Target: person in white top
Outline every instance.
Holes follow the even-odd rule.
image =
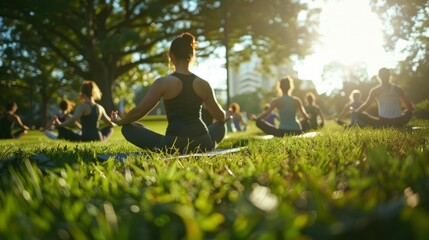
[[[366,125],[374,127],[397,127],[397,128],[405,126],[411,118],[414,107],[405,94],[402,88],[391,83],[391,76],[390,71],[386,68],[381,68],[378,73],[380,84],[370,90],[369,95],[365,102],[358,108],[354,111],[358,114],[358,118],[363,121]],[[375,99],[378,106],[378,117],[374,116],[364,112]],[[401,103],[405,105],[406,110],[403,112],[401,107]]]

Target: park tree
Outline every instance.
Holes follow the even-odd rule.
[[[3,24],[0,28],[3,33],[9,35],[9,39],[3,41],[3,45],[0,49],[0,54],[3,56],[0,74],[2,81],[2,91],[16,95],[16,90],[24,96],[28,96],[26,99],[21,96],[23,107],[31,109],[31,116],[35,114],[36,106],[40,106],[41,114],[38,122],[31,121],[31,124],[44,125],[48,122],[48,106],[50,99],[54,96],[64,95],[59,90],[61,89],[71,91],[75,88],[73,79],[76,79],[64,61],[46,48],[37,43],[41,40],[36,38],[30,38],[34,36],[27,31],[19,32],[21,34],[15,34],[14,29],[6,29]],[[2,101],[6,101],[14,98],[14,96],[7,94],[2,94]],[[41,104],[35,104],[36,101]],[[34,115],[31,119],[34,120]]]
[[[413,101],[418,102],[427,98],[427,92],[429,88],[429,81],[426,80],[429,73],[429,35],[428,31],[429,25],[429,1],[425,0],[372,0],[374,10],[377,11],[384,23],[385,29],[386,48],[391,50],[395,49],[397,43],[405,40],[408,44],[405,49],[407,56],[405,60],[400,63],[400,72],[398,78],[399,82],[405,85],[405,90],[410,93],[410,97]]]
[[[188,31],[197,35],[205,54],[211,54],[216,47],[225,46],[230,49],[238,44],[244,46],[240,52],[232,55],[239,59],[253,51],[273,61],[278,61],[294,56],[302,56],[306,54],[316,33],[314,24],[317,20],[313,11],[308,10],[306,5],[297,1],[274,0],[270,1],[258,0],[231,0],[227,1],[213,0],[83,0],[70,1],[66,0],[16,0],[0,2],[0,17],[4,27],[18,36],[13,40],[20,42],[10,50],[18,53],[27,50],[26,44],[37,44],[40,50],[51,56],[52,63],[41,63],[52,66],[61,62],[60,68],[72,73],[70,80],[79,81],[86,79],[94,80],[99,86],[103,94],[101,102],[108,112],[114,109],[114,88],[121,85],[116,81],[139,81],[144,73],[153,71],[151,67],[160,64],[167,66],[166,50],[171,39],[180,33]],[[10,40],[11,36],[7,34],[0,34],[0,41]],[[47,81],[61,81],[54,78],[46,78]],[[22,57],[22,64],[26,64]]]

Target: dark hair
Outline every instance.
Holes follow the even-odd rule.
[[[4,105],[6,109],[6,111],[8,111],[12,110],[13,107],[18,105],[15,103],[17,102],[11,101],[9,101]]]
[[[311,92],[307,92],[305,96],[308,103],[310,104],[314,103],[316,99],[315,95]]]
[[[294,86],[293,83],[293,79],[289,76],[288,76],[281,79],[280,78],[279,85],[279,89],[284,93],[289,93],[293,90]]]
[[[187,60],[189,63],[193,58],[196,45],[195,41],[195,37],[191,34],[187,32],[185,32],[176,37],[172,42],[170,48],[170,52],[169,50],[170,55],[175,55],[173,56],[178,59]]]
[[[70,113],[74,106],[74,103],[66,99],[63,99],[60,103],[59,105],[60,109],[64,111],[65,112],[67,112]]]
[[[86,80],[85,80],[81,86],[80,92],[88,97],[91,97],[95,99],[96,100],[100,100],[102,95],[100,90],[96,83],[94,81]]]
[[[390,78],[390,71],[386,68],[381,68],[378,73],[379,78],[383,83],[385,82],[389,82]]]
[[[230,109],[231,107],[232,112],[239,112],[240,110],[240,106],[239,104],[234,102],[235,103],[231,103],[229,107]]]

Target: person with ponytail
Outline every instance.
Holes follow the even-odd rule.
[[[252,119],[256,121],[256,126],[260,129],[266,134],[273,135],[277,137],[282,137],[286,135],[296,135],[302,133],[302,127],[298,118],[297,113],[299,112],[305,120],[309,120],[309,117],[304,108],[301,100],[297,97],[292,95],[293,85],[293,80],[290,76],[280,79],[278,86],[280,91],[281,96],[278,97],[271,101],[270,106],[263,112],[257,116],[252,116]],[[280,124],[278,128],[271,124],[264,119],[275,109],[277,109],[279,116],[280,120]]]
[[[225,120],[225,113],[217,101],[213,91],[208,82],[192,73],[189,69],[191,64],[195,57],[195,49],[196,45],[194,36],[189,33],[182,33],[172,41],[169,52],[169,59],[174,67],[172,74],[162,77],[156,80],[151,87],[140,103],[127,114],[121,118],[116,112],[112,112],[111,117],[116,124],[122,126],[122,134],[131,143],[143,149],[154,151],[163,151],[173,153],[182,153],[201,152],[213,150],[220,142],[224,137],[226,133]],[[164,103],[168,124],[165,135],[154,132],[138,122],[137,121],[148,114],[162,99]],[[203,105],[213,118],[214,122],[207,126],[202,119],[202,111]]]
[[[54,120],[56,123],[59,135],[63,139],[73,141],[80,141],[84,142],[89,141],[103,141],[108,139],[113,132],[113,127],[117,125],[112,122],[110,118],[106,113],[104,107],[94,101],[101,99],[101,92],[97,85],[94,81],[84,81],[81,86],[80,93],[81,103],[76,108],[74,114],[62,122],[60,120],[57,115]],[[81,134],[76,133],[67,127],[72,125],[80,119],[81,130]],[[106,126],[99,130],[99,121],[102,119]]]
[[[366,126],[377,127],[375,128],[391,127],[400,128],[405,126],[411,118],[414,107],[405,94],[404,90],[400,87],[391,83],[391,76],[390,71],[386,68],[381,68],[378,73],[378,77],[380,84],[371,89],[366,100],[355,112],[360,120],[364,122]],[[364,112],[375,100],[378,106],[378,116],[374,116]],[[401,103],[405,105],[406,110],[402,112]]]

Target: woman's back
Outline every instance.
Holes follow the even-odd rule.
[[[97,104],[92,105],[88,103],[84,103],[82,104],[87,104],[91,109],[90,113],[87,115],[82,115],[80,118],[81,123],[82,127],[82,140],[85,141],[91,141],[95,140],[97,141],[102,140],[101,135],[98,129],[100,116],[99,111]]]
[[[186,75],[175,72],[172,75],[176,77],[181,81],[182,85],[181,91],[174,97],[170,99],[164,99],[164,104],[168,122],[168,126],[166,131],[166,135],[192,137],[209,133],[207,127],[201,118],[202,100],[195,91],[194,87],[194,82],[197,77],[193,74]]]
[[[293,130],[297,130],[297,131],[301,130],[301,126],[297,118],[297,112],[294,100],[291,96],[284,96],[279,99],[281,101],[281,105],[278,108],[279,115],[280,119],[280,123],[279,128],[282,129]]]
[[[401,101],[399,96],[396,90],[396,86],[392,85],[390,85],[382,86],[384,85],[380,86],[380,92],[378,96],[376,97],[378,104],[378,112],[380,117],[389,118],[394,118],[398,117],[402,115],[401,105]]]
[[[0,118],[0,139],[8,138],[12,138],[12,134],[11,132],[13,125],[14,122],[10,120],[10,114],[6,112]]]

